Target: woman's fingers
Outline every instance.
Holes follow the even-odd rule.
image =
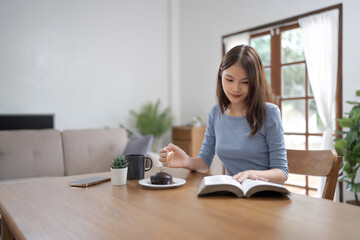
[[[161,151],[159,151],[160,155],[165,154],[169,151],[166,149],[166,147],[163,148],[159,150]]]
[[[268,182],[268,179],[265,178],[254,173],[252,173],[247,171],[243,171],[245,172],[241,172],[233,176],[233,180],[234,179],[241,183],[246,179],[259,180]]]
[[[160,162],[162,162],[164,166],[169,167],[179,167],[183,166],[182,160],[183,162],[182,150],[177,146],[171,143],[170,144],[159,151],[160,153],[160,159],[159,157]]]
[[[242,177],[237,178],[236,180],[241,183],[248,177],[240,176]]]
[[[159,161],[162,162],[166,162],[168,157],[168,149],[167,151],[166,147],[162,149],[160,149],[159,153],[160,151],[160,156]]]
[[[233,174],[233,179],[237,179],[244,173],[240,172],[238,173],[234,175]]]
[[[241,172],[233,176],[233,180],[234,179],[241,183],[244,179],[248,178],[247,177],[246,174],[247,176],[246,172]]]
[[[171,151],[176,151],[178,147],[179,146],[177,146],[172,143],[170,143],[170,145],[169,143],[167,147],[165,147],[166,150]]]

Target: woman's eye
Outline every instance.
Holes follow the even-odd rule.
[[[244,82],[241,83],[243,84],[248,84],[248,81]]]
[[[229,79],[225,79],[229,82],[233,82],[233,80]]]

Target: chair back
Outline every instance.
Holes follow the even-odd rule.
[[[325,176],[326,180],[322,198],[326,199],[333,200],[335,192],[337,181],[340,164],[340,157],[338,157],[336,152],[329,150],[293,150],[287,149],[287,157],[288,161],[289,173],[314,176]]]

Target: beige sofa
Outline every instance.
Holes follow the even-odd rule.
[[[60,176],[64,176],[91,173],[109,171],[111,163],[114,157],[122,154],[128,142],[128,138],[124,129],[98,129],[76,130],[68,130],[61,132],[57,130],[22,130],[0,131],[0,184],[4,184],[29,178]]]

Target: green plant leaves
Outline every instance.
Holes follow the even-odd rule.
[[[354,126],[353,122],[352,120],[347,118],[342,118],[344,119],[337,119],[337,122],[338,120],[340,126],[343,128],[353,128]]]
[[[112,161],[111,168],[116,169],[126,168],[127,167],[129,163],[128,162],[125,158],[126,157],[117,157]]]
[[[340,182],[344,180],[343,179],[347,176],[343,175],[340,175],[338,178],[339,183]]]
[[[357,131],[349,131],[347,134],[345,139],[347,140],[349,144],[353,144],[357,139]]]
[[[358,102],[350,101],[346,101],[346,103],[354,105],[359,105],[360,103]]]
[[[349,118],[353,118],[358,114],[360,114],[360,106],[353,106],[353,107],[349,114],[348,113],[349,117]]]
[[[130,111],[130,113],[134,118],[135,126],[139,131],[141,135],[147,135],[152,134],[156,138],[160,138],[166,131],[170,130],[172,126],[173,118],[170,108],[167,108],[161,112],[160,107],[160,99],[155,103],[149,102],[145,104],[140,108],[139,112],[134,111]]]
[[[335,142],[335,146],[336,152],[340,155],[344,157],[339,172],[342,175],[338,177],[338,181],[342,181],[346,182],[346,189],[356,194],[356,193],[360,192],[360,183],[355,183],[354,181],[356,177],[358,169],[360,168],[360,144],[359,140],[360,136],[360,103],[355,101],[347,101],[348,104],[352,104],[353,106],[351,110],[348,114],[348,118],[337,119],[337,120],[342,128],[348,128],[348,131],[337,131],[336,134],[343,135],[344,139],[336,138]],[[355,95],[360,96],[360,90],[357,90]]]
[[[353,152],[356,152],[360,154],[360,142],[358,142],[355,146],[353,150],[355,151]]]
[[[347,182],[346,189],[348,190],[356,194],[356,193],[360,192],[360,183],[353,183],[349,182],[348,184]]]
[[[346,156],[348,141],[344,139],[341,139],[337,141],[335,145],[335,149],[338,154],[342,156]]]
[[[346,134],[348,132],[336,130],[335,133],[335,134],[340,135]],[[336,140],[336,139],[335,138],[335,140]]]
[[[360,127],[359,129],[360,125],[360,113],[357,113],[354,117],[355,128],[356,126],[358,130],[359,132]]]

